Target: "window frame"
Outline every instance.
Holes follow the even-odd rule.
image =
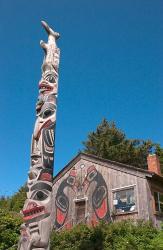
[[[137,201],[137,195],[136,188],[136,184],[132,184],[134,185],[130,185],[117,188],[112,189],[112,204],[113,214],[117,216],[119,215],[123,215],[136,213],[138,212]],[[123,211],[125,212],[120,211],[118,212],[116,208],[115,209],[114,200],[114,196],[116,193],[117,192],[130,190],[132,189],[134,194],[135,208],[133,211]]]
[[[162,200],[161,202],[160,195],[162,195],[163,197],[163,191],[162,193],[158,191],[153,191],[154,204],[155,212],[156,213],[163,214],[163,209],[162,207],[162,210],[160,205],[161,203],[163,207],[163,202]],[[156,204],[155,193],[157,194],[157,202]],[[157,208],[157,203],[158,205],[158,211]]]

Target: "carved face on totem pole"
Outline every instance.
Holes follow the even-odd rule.
[[[56,103],[58,84],[58,76],[59,54],[59,50],[56,45],[56,40],[59,36],[59,34],[55,32],[44,22],[42,22],[43,26],[48,34],[48,43],[41,41],[41,46],[45,52],[45,56],[42,67],[42,77],[39,83],[39,96],[36,105],[36,119],[31,146],[31,161],[27,184],[27,200],[26,200],[22,211],[24,218],[23,232],[20,240],[21,244],[19,244],[21,250],[32,249],[42,249],[40,250],[48,249],[49,240],[49,236],[51,228],[51,211],[53,170],[54,156],[54,148],[56,116],[56,109],[57,101]],[[25,231],[29,233],[24,234]],[[24,242],[26,241],[25,246]]]
[[[39,83],[39,93],[43,95],[46,94],[51,91],[52,92],[55,94],[57,94],[57,89],[58,85],[57,87],[58,74],[55,70],[54,68],[49,69],[51,70],[46,71],[46,72],[42,77],[41,81]]]

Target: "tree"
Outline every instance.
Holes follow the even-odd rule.
[[[88,135],[87,141],[83,142],[84,146],[85,146],[84,151],[86,153],[92,154],[97,156],[115,161],[136,166],[142,168],[147,168],[147,156],[154,147],[159,154],[162,155],[162,162],[163,160],[163,151],[159,144],[153,143],[152,141],[148,140],[131,139],[127,139],[125,133],[120,130],[116,126],[114,122],[108,122],[105,118],[97,128],[95,132],[90,132]]]
[[[0,199],[0,208],[7,210],[9,209],[9,205],[10,199],[9,197],[1,196]]]
[[[20,212],[20,211],[23,207],[26,197],[26,187],[25,185],[19,189],[19,191],[10,198],[9,206],[9,210],[11,211]]]
[[[162,148],[158,145],[156,149],[156,151],[159,157],[161,167],[161,171],[163,175],[163,148]]]
[[[1,196],[0,199],[0,206],[1,208],[9,211],[13,211],[19,213],[20,211],[23,207],[26,197],[26,189],[25,185],[21,187],[15,194],[10,197]]]

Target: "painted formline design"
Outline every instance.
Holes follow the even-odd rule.
[[[67,195],[68,190],[72,190],[73,194],[74,194],[73,198],[77,197],[81,194],[85,197],[89,197],[92,208],[93,213],[89,217],[89,221],[87,221],[87,224],[91,224],[96,225],[100,220],[107,221],[107,222],[111,221],[109,206],[108,194],[108,190],[107,185],[102,175],[96,168],[93,164],[87,168],[83,165],[82,169],[85,170],[85,176],[83,180],[82,180],[80,171],[77,174],[77,169],[74,168],[70,170],[69,175],[65,178],[62,181],[58,187],[55,198],[55,215],[54,226],[56,230],[58,230],[66,225],[66,228],[70,228],[73,226],[72,221],[72,217],[68,219],[68,215],[70,210],[70,205],[72,201],[72,197]],[[91,196],[89,195],[90,189],[92,183],[96,184],[93,190],[92,188]]]
[[[41,23],[48,35],[48,42],[40,41],[40,44],[43,49],[45,54],[42,66],[42,76],[39,85],[39,94],[36,106],[36,120],[32,137],[31,146],[31,156],[30,169],[28,174],[27,189],[27,197],[22,211],[24,222],[21,228],[21,234],[18,249],[21,250],[49,250],[49,238],[51,230],[52,191],[53,169],[54,157],[55,132],[57,103],[58,83],[58,69],[59,65],[60,51],[56,44],[56,40],[59,38],[59,34],[50,28],[46,22],[42,21]]]

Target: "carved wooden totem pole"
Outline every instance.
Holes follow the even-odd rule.
[[[52,190],[53,173],[54,151],[55,132],[56,116],[56,107],[58,83],[58,72],[60,51],[57,47],[56,42],[60,35],[54,31],[42,20],[42,24],[48,35],[48,43],[41,41],[40,44],[44,51],[45,55],[42,67],[42,77],[39,83],[39,96],[36,105],[36,115],[37,117],[32,137],[31,148],[31,157],[30,170],[28,175],[27,188],[27,200],[26,200],[22,211],[24,220],[24,223],[21,227],[21,235],[18,249],[23,250],[49,250],[49,237],[51,230],[51,226]]]

